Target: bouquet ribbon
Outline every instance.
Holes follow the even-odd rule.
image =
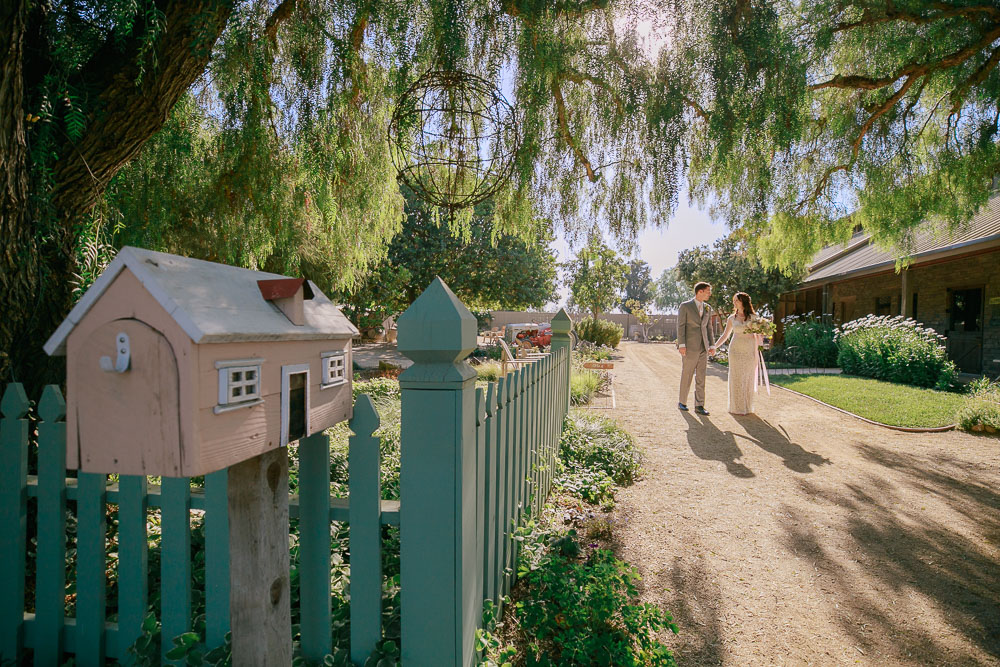
[[[762,383],[765,387],[769,396],[770,390],[769,379],[762,352],[760,347],[763,343],[763,334],[754,334],[755,342],[755,346],[757,357],[757,363],[755,369],[754,392],[758,392],[758,388]]]

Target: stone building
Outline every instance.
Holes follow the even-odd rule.
[[[901,315],[913,318],[946,336],[949,356],[964,373],[1000,375],[1000,195],[995,195],[970,222],[952,234],[940,234],[929,222],[917,229],[908,268],[897,272],[895,256],[876,247],[865,232],[858,232],[845,246],[831,246],[820,251],[809,266],[807,276],[795,291],[782,295],[777,312],[777,320],[789,314],[821,313],[839,323],[870,314]]]

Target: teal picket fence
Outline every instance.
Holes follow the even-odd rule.
[[[289,497],[289,517],[299,519],[300,653],[318,660],[331,651],[331,523],[347,522],[350,530],[350,660],[361,665],[382,636],[382,525],[400,526],[402,664],[467,666],[475,660],[474,643],[486,599],[499,603],[513,583],[518,544],[512,533],[526,512],[538,511],[551,487],[561,426],[569,406],[570,322],[563,312],[553,321],[553,350],[485,388],[475,387],[475,373],[464,360],[475,345],[475,319],[439,280],[399,319],[399,347],[415,364],[400,377],[402,392],[400,501],[381,500],[378,418],[369,397],[359,396],[350,425],[349,497],[331,497],[329,437],[319,433],[299,441],[298,493]],[[210,474],[194,485],[189,478],[164,478],[156,485],[144,477],[82,473],[66,476],[65,402],[57,386],[46,387],[36,409],[37,438],[29,433],[29,400],[20,384],[9,384],[0,403],[0,662],[21,662],[31,649],[35,665],[59,665],[72,655],[76,665],[103,665],[108,660],[129,661],[128,649],[140,634],[150,600],[148,588],[148,525],[159,516],[161,588],[158,612],[166,652],[170,638],[192,630],[193,596],[203,596],[205,613],[205,640],[208,647],[221,645],[229,628],[230,585],[227,469]],[[192,582],[192,517],[201,513],[204,525],[204,581]],[[36,519],[33,567],[28,561],[28,515]],[[108,575],[116,579],[116,613],[108,614]],[[68,516],[76,537],[68,540]]]

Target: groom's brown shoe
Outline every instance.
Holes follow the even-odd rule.
[[[711,414],[702,406],[696,406],[695,411],[695,413],[701,415],[708,416]]]

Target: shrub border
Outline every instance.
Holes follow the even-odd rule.
[[[772,385],[790,393],[800,396],[852,417],[869,424],[893,430],[909,433],[934,433],[951,431],[956,429],[958,424],[956,423],[940,427],[908,427],[885,424],[877,421],[871,420],[841,408],[834,406],[816,398],[783,386],[777,383],[772,383]]]

